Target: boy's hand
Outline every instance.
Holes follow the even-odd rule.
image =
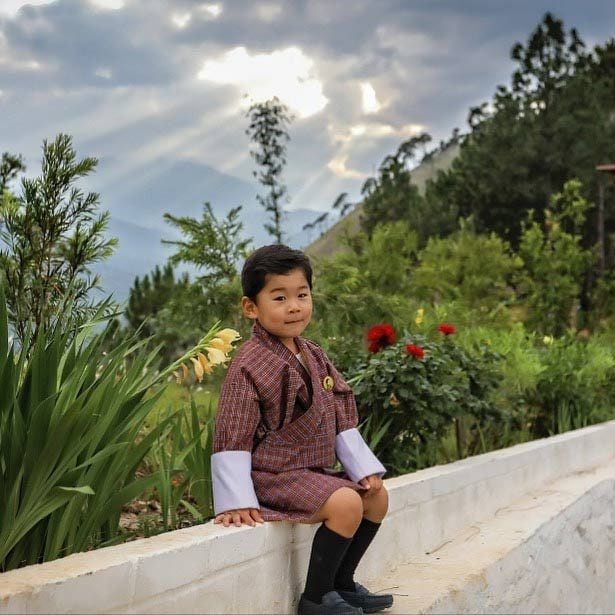
[[[367,488],[368,492],[366,493],[366,497],[370,497],[379,491],[382,487],[382,480],[380,476],[376,475],[370,475],[360,480],[359,484]]]
[[[227,528],[232,522],[236,527],[240,527],[244,523],[253,527],[256,525],[256,522],[265,523],[261,516],[259,509],[253,508],[231,510],[218,514],[215,518],[214,523],[221,523]]]

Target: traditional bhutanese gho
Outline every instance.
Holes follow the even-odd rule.
[[[368,447],[357,428],[358,415],[353,392],[318,345],[301,337],[294,338],[300,353],[296,355],[255,321],[250,339],[242,345],[230,365],[221,391],[216,419],[212,463],[213,494],[215,514],[239,508],[259,508],[264,521],[299,521],[309,519],[338,488],[347,487],[360,491],[365,490],[357,481],[371,474],[384,475],[385,468]],[[330,469],[335,463],[338,458],[346,472],[335,472]]]

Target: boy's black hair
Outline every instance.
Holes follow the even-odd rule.
[[[312,288],[312,268],[308,257],[302,251],[293,249],[283,244],[274,244],[261,247],[252,253],[246,260],[243,267],[241,277],[243,295],[255,301],[257,295],[266,284],[266,278],[268,274],[287,274],[296,269],[302,269],[311,290]]]

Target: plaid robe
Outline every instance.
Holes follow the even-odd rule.
[[[258,507],[265,521],[300,521],[310,518],[338,488],[347,487],[360,491],[365,489],[355,481],[371,473],[384,474],[384,468],[367,447],[356,430],[358,416],[353,392],[318,345],[301,337],[295,339],[309,371],[281,341],[255,322],[250,339],[243,344],[232,361],[221,391],[216,419],[212,461],[214,489],[214,505],[216,514],[232,508]],[[332,472],[329,468],[335,464],[339,433],[344,433],[354,451],[345,457],[356,456],[358,464],[353,481],[345,472]],[[333,388],[328,392],[323,384],[325,377],[333,378]]]

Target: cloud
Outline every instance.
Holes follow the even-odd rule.
[[[4,14],[13,17],[24,5],[28,4],[34,6],[38,6],[52,3],[55,0],[32,0],[25,2],[22,0],[3,0],[0,4],[0,14],[4,13]]]
[[[524,0],[496,7],[487,0],[478,0],[411,3],[406,0],[335,2],[328,0],[283,1],[117,0],[57,0],[53,2],[0,0],[0,131],[5,149],[25,154],[32,169],[36,167],[42,139],[62,130],[74,135],[80,154],[101,156],[100,189],[120,187],[135,191],[158,170],[160,160],[194,161],[249,181],[254,167],[245,133],[245,107],[250,101],[278,95],[295,113],[284,176],[295,208],[326,209],[342,190],[356,200],[364,176],[374,174],[381,160],[409,136],[426,129],[436,140],[447,138],[455,126],[463,127],[468,108],[489,98],[498,83],[506,82],[511,72],[510,48],[516,40],[524,41],[547,7],[546,0]],[[560,7],[567,25],[579,25],[583,38],[604,41],[615,16],[615,4],[586,0],[581,11],[575,1],[561,0]]]
[[[276,96],[302,118],[306,118],[323,110],[329,101],[323,94],[322,82],[312,76],[314,61],[304,54],[302,50],[296,47],[291,47],[266,54],[250,54],[245,47],[238,47],[225,53],[219,58],[206,60],[198,75],[199,79],[219,84],[234,85],[246,96],[244,106],[252,101],[260,102]]]
[[[353,169],[349,169],[345,166],[348,159],[348,154],[342,154],[337,156],[328,163],[328,168],[336,175],[340,177],[354,179],[364,179],[369,175]]]
[[[171,20],[179,29],[185,28],[191,19],[192,17],[191,13],[186,12],[180,14],[176,13],[172,15]]]
[[[372,85],[368,82],[363,82],[359,85],[361,86],[362,100],[362,104],[363,112],[367,114],[374,113],[378,112],[382,107],[382,104],[378,101],[375,90]]]
[[[124,0],[89,0],[94,6],[102,9],[109,10],[118,10],[124,8]]]

